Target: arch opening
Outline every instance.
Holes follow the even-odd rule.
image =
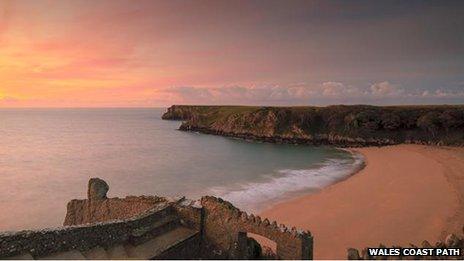
[[[242,249],[245,253],[248,259],[278,259],[277,250],[277,243],[273,240],[261,235],[249,232],[239,232],[239,238],[241,238]]]

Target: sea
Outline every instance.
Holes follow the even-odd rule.
[[[11,231],[61,226],[64,220],[67,201],[86,198],[88,179],[97,176],[107,181],[110,187],[108,197],[124,197],[128,195],[155,195],[175,197],[183,196],[196,200],[203,195],[218,196],[247,211],[258,212],[270,207],[275,203],[307,193],[315,193],[325,187],[347,178],[363,166],[362,156],[334,147],[264,143],[177,130],[182,122],[162,120],[161,115],[165,112],[165,108],[85,109],[0,109],[0,231]]]

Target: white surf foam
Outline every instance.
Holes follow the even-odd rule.
[[[249,183],[240,185],[238,189],[233,189],[221,187],[216,187],[211,189],[212,194],[223,198],[231,202],[244,210],[258,211],[264,208],[269,203],[284,199],[296,194],[306,192],[316,191],[347,178],[351,175],[360,170],[364,165],[364,161],[362,155],[357,153],[351,153],[352,157],[345,159],[329,159],[314,168],[294,170],[290,169],[279,170],[277,177],[270,177],[267,181],[259,183]]]

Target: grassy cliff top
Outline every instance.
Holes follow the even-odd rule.
[[[163,119],[186,120],[181,128],[225,135],[241,135],[275,137],[286,137],[306,140],[310,140],[317,136],[326,135],[343,137],[343,139],[379,139],[392,144],[407,142],[447,144],[451,145],[464,144],[464,105],[426,105],[392,106],[352,105],[335,105],[323,107],[309,106],[280,107],[260,106],[214,106],[192,105],[172,105],[163,116]]]

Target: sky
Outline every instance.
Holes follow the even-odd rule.
[[[307,105],[350,104],[464,104],[464,1],[359,1],[355,0],[337,1],[273,1],[171,0],[167,1],[73,0],[0,0],[0,107],[161,107],[175,104]]]

